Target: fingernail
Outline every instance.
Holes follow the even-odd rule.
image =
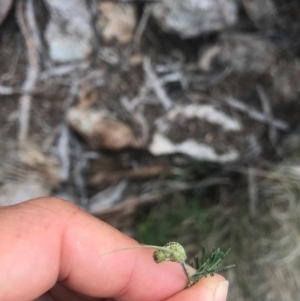
[[[214,301],[225,301],[227,300],[227,296],[228,292],[229,282],[227,281],[223,281],[218,284],[214,298]]]

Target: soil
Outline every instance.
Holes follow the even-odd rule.
[[[262,112],[262,105],[257,93],[257,85],[263,86],[268,96],[273,111],[273,115],[291,125],[289,131],[277,131],[279,138],[277,145],[295,128],[299,125],[299,87],[292,87],[291,98],[285,99],[274,87],[274,73],[282,60],[289,63],[284,70],[290,74],[298,74],[295,70],[290,70],[299,60],[300,44],[297,39],[300,26],[299,18],[300,6],[294,1],[276,1],[280,19],[270,30],[257,28],[241,8],[239,23],[228,31],[243,34],[254,34],[262,38],[278,50],[278,59],[266,74],[238,73],[231,72],[223,78],[215,80],[225,69],[217,63],[212,63],[210,71],[204,72],[198,69],[199,56],[203,50],[219,42],[219,34],[215,32],[191,39],[183,40],[174,34],[166,33],[150,18],[141,39],[139,46],[131,56],[127,56],[130,45],[121,46],[116,43],[106,43],[100,39],[100,46],[87,61],[90,65],[86,68],[78,68],[63,75],[51,76],[46,79],[40,79],[33,93],[28,140],[38,146],[41,152],[50,157],[57,156],[58,151],[57,146],[60,128],[65,122],[65,113],[69,105],[90,105],[95,108],[109,110],[117,118],[129,125],[136,137],[141,137],[144,132],[132,113],[125,109],[120,101],[125,95],[130,101],[141,94],[143,89],[148,89],[141,101],[140,111],[148,126],[148,135],[141,150],[126,149],[115,152],[108,150],[98,150],[96,155],[102,158],[102,168],[96,159],[88,159],[81,171],[85,193],[88,197],[97,192],[95,187],[89,189],[87,175],[105,171],[109,173],[130,170],[140,166],[152,166],[162,162],[171,169],[178,168],[177,162],[188,162],[180,165],[184,169],[194,160],[181,155],[164,156],[157,158],[147,153],[147,147],[155,130],[155,120],[166,113],[147,84],[142,63],[137,57],[150,57],[153,68],[158,71],[160,65],[170,70],[175,69],[181,73],[181,79],[164,84],[164,89],[175,105],[206,102],[214,104],[242,121],[245,133],[225,133],[217,126],[195,118],[190,120],[189,125],[182,126],[179,122],[174,122],[169,132],[172,141],[178,142],[197,137],[198,141],[214,147],[217,153],[226,152],[233,145],[243,152],[247,149],[244,139],[245,135],[253,134],[260,143],[263,149],[256,161],[270,159],[270,151],[275,158],[276,152],[268,137],[268,126],[251,119],[244,114],[220,104],[219,99],[226,96],[232,96],[257,110]],[[19,130],[17,118],[18,114],[20,91],[26,76],[28,68],[26,45],[18,26],[14,6],[0,28],[0,85],[15,88],[17,92],[12,95],[1,95],[0,124],[0,136],[2,141],[12,141],[17,145]],[[124,195],[141,196],[153,180],[157,184],[163,183],[164,174],[141,179],[140,182],[132,179]],[[80,151],[71,148],[71,175],[76,169],[76,164],[91,151],[79,136],[71,131],[72,138],[79,146]],[[53,191],[73,191],[76,202],[83,206],[82,199],[73,175],[69,180],[58,185],[53,183]],[[57,66],[49,61],[46,44],[42,49],[42,74]],[[115,53],[118,60],[116,64],[103,59],[102,51],[107,47]],[[142,0],[137,5],[140,19],[145,5]],[[40,30],[44,30],[46,22],[39,13]],[[172,73],[156,71],[159,78]],[[176,173],[170,173],[169,178],[177,177]],[[98,188],[104,188],[112,183],[107,183]],[[103,158],[107,158],[109,164],[103,163]],[[288,80],[295,80],[288,75]],[[5,161],[5,154],[1,161]],[[193,180],[199,180],[196,176]]]

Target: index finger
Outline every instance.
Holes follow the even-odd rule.
[[[102,254],[116,249],[139,245],[136,241],[128,237],[107,224],[102,222],[69,203],[55,198],[42,198],[23,203],[15,206],[5,207],[0,210],[0,300],[12,301],[31,300],[41,295],[52,287],[58,281],[75,291],[93,297],[109,297],[121,300],[139,300],[148,301],[163,300],[168,298],[184,288],[186,284],[186,279],[179,265],[173,263],[155,264],[152,258],[152,251],[147,249],[137,249],[100,256]]]

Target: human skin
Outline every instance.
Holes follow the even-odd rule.
[[[138,242],[128,237],[114,228],[67,202],[56,198],[38,198],[14,206],[0,207],[0,300],[11,301],[31,301],[43,295],[40,300],[74,301],[87,300],[156,301],[164,300],[169,301],[225,301],[227,292],[228,284],[221,275],[201,279],[197,284],[188,289],[184,289],[186,285],[186,278],[179,264],[170,262],[159,264],[154,263],[152,256],[153,250],[145,249],[133,249],[100,256],[110,251],[139,245]]]

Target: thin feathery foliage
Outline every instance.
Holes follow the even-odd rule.
[[[203,277],[207,277],[207,275],[209,275],[213,277],[215,273],[234,267],[235,265],[224,266],[222,267],[218,267],[219,263],[227,256],[230,250],[230,248],[224,251],[224,252],[219,248],[214,250],[208,258],[205,258],[205,249],[203,246],[202,252],[202,256],[201,261],[198,256],[194,257],[194,258],[190,263],[190,265],[196,269],[196,272],[190,276],[189,281],[189,285],[187,286],[191,286],[197,282]]]

